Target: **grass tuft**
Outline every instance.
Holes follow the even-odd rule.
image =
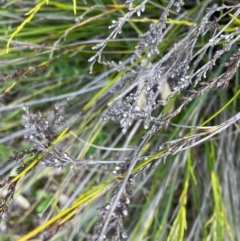
[[[239,26],[240,6],[238,1],[183,1],[179,0],[161,1],[100,1],[84,2],[48,1],[1,1],[0,28],[0,72],[0,226],[1,240],[12,240],[25,241],[34,239],[49,240],[93,240],[97,241],[108,240],[157,240],[180,241],[217,240],[240,240],[239,218],[240,202],[239,190],[240,136],[240,83],[239,79],[240,51],[239,46],[240,36]]]

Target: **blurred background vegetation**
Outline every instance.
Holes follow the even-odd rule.
[[[169,1],[148,1],[145,12],[139,17],[135,15],[125,24],[116,39],[110,40],[102,54],[103,64],[96,63],[93,68],[93,74],[89,73],[90,64],[88,61],[97,51],[91,48],[108,36],[111,31],[108,27],[112,22],[128,12],[128,8],[120,1],[54,1],[26,1],[13,0],[0,2],[0,69],[0,175],[2,183],[7,177],[15,175],[20,164],[10,158],[14,151],[21,151],[31,148],[31,144],[23,138],[26,132],[22,125],[23,106],[28,106],[32,112],[40,111],[45,115],[56,102],[68,99],[68,104],[64,115],[68,131],[62,135],[57,145],[62,152],[67,152],[73,159],[116,160],[126,156],[138,145],[146,131],[141,124],[136,124],[124,135],[116,123],[103,121],[102,117],[115,93],[111,86],[123,75],[125,70],[118,70],[119,61],[129,63],[140,35],[148,30],[150,24],[156,22]],[[223,132],[198,146],[169,157],[163,162],[147,172],[144,181],[139,180],[135,185],[128,216],[123,220],[129,235],[128,240],[224,240],[240,240],[240,179],[240,142],[239,121]],[[13,201],[9,204],[9,213],[0,223],[0,240],[91,240],[94,225],[98,216],[97,207],[109,202],[116,183],[116,178],[111,175],[114,165],[68,165],[63,168],[47,167],[40,164],[18,180]],[[183,109],[179,115],[173,119],[173,123],[180,125],[197,126],[203,125],[214,126],[222,123],[240,111],[240,83],[238,70],[227,88],[209,92],[196,99]],[[158,48],[165,54],[173,44],[183,37],[187,29],[196,23],[196,16],[203,17],[209,7],[213,6],[213,1],[187,1],[180,13],[171,10],[168,22],[172,27]],[[163,129],[154,136],[143,151],[142,156],[151,155],[161,143],[179,138],[190,131],[182,126],[170,126],[167,130]],[[239,48],[239,41],[225,55],[208,76],[215,77],[223,72],[225,60]],[[208,35],[204,35],[197,44],[196,51],[208,43]],[[220,1],[214,1],[218,6],[239,4],[238,1]],[[219,24],[220,29],[232,17],[227,14]],[[240,26],[240,15],[227,30]],[[1,198],[6,194],[3,187],[0,191]],[[208,56],[212,53],[206,53],[203,61],[208,61]],[[32,156],[27,156],[22,162],[28,162]],[[58,134],[63,130],[59,127]]]

